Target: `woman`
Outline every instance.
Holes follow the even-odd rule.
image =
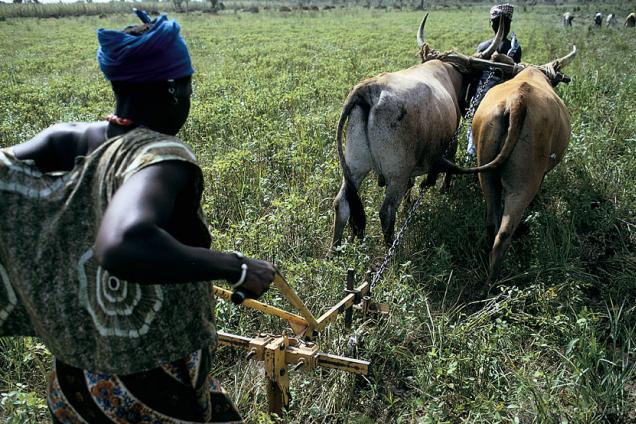
[[[186,120],[190,107],[192,64],[178,24],[164,15],[153,21],[143,12],[136,12],[145,24],[120,31],[98,30],[98,61],[116,96],[116,112],[103,122],[55,125],[22,144],[0,151],[0,336],[38,335],[57,359],[50,379],[48,401],[54,422],[69,423],[154,422],[160,423],[241,421],[240,416],[215,382],[208,381],[211,352],[216,344],[212,287],[208,281],[224,279],[254,298],[263,294],[274,277],[274,267],[268,262],[246,258],[239,254],[209,251],[211,240],[201,213],[202,174],[190,149],[174,137]]]

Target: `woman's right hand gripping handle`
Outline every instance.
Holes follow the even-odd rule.
[[[232,302],[238,305],[248,298],[256,299],[263,295],[268,289],[271,283],[274,279],[277,271],[273,264],[262,260],[243,258],[243,262],[242,266],[240,279],[233,286],[234,291],[231,298]]]

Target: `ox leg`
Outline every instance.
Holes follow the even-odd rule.
[[[486,223],[488,250],[493,246],[497,232],[498,232],[502,214],[502,188],[499,175],[495,172],[479,173],[479,179],[486,205]]]
[[[339,191],[333,203],[335,214],[333,229],[332,249],[334,249],[341,244],[345,227],[350,215],[350,210],[349,205],[346,199],[346,183],[343,178],[343,182]]]
[[[455,163],[456,156],[458,143],[456,137],[453,137],[451,142],[446,153],[446,157],[450,162]],[[441,189],[441,193],[447,193],[450,187],[452,177],[453,173],[447,172],[444,177],[443,183]]]
[[[412,196],[413,188],[415,184],[415,178],[411,177],[408,182],[408,186],[405,197],[405,201],[407,206],[410,206],[412,203]]]
[[[399,180],[393,179],[388,185],[386,191],[385,198],[379,213],[386,246],[390,247],[393,241],[396,213],[408,187],[408,178],[404,180]]]
[[[339,192],[334,200],[333,204],[335,211],[335,215],[333,229],[333,233],[332,250],[341,244],[344,231],[344,229],[351,215],[351,207],[348,198],[347,190],[349,190],[344,179]],[[356,170],[352,169],[353,184],[356,191],[358,190],[369,171],[370,170]],[[352,234],[352,239],[357,235],[361,238],[363,237],[363,233],[359,234]],[[364,215],[364,210],[360,212]]]
[[[482,294],[486,295],[490,289],[493,283],[498,277],[505,254],[510,245],[512,237],[526,209],[534,196],[535,192],[528,194],[506,194],[504,198],[504,207],[501,222],[494,241],[489,260],[489,274],[485,285],[482,290]]]

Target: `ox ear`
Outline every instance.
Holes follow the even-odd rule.
[[[491,55],[498,50],[500,46],[503,39],[504,33],[504,27],[503,16],[500,16],[499,19],[498,31],[497,32],[495,38],[488,48],[479,55],[480,58],[486,59],[490,59]]]
[[[417,40],[418,48],[422,48],[425,43],[424,28],[429,14],[427,12],[420,24],[418,29],[417,36]]]

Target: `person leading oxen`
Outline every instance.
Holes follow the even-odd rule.
[[[495,34],[501,24],[504,28],[504,37],[499,47],[496,52],[500,55],[498,60],[513,63],[520,63],[522,55],[522,50],[515,33],[513,32],[509,40],[508,36],[510,32],[513,17],[514,7],[510,4],[506,3],[493,6],[490,11],[490,24]],[[496,85],[503,81],[503,75],[495,73],[493,70],[487,69],[482,72],[476,87],[469,92],[472,99],[472,106],[475,111],[486,92]],[[472,138],[472,131],[469,127],[467,153],[470,158],[474,158],[475,154],[475,149]],[[477,55],[479,55],[491,45],[493,38],[480,43],[477,49]],[[511,59],[500,56],[505,55]]]

